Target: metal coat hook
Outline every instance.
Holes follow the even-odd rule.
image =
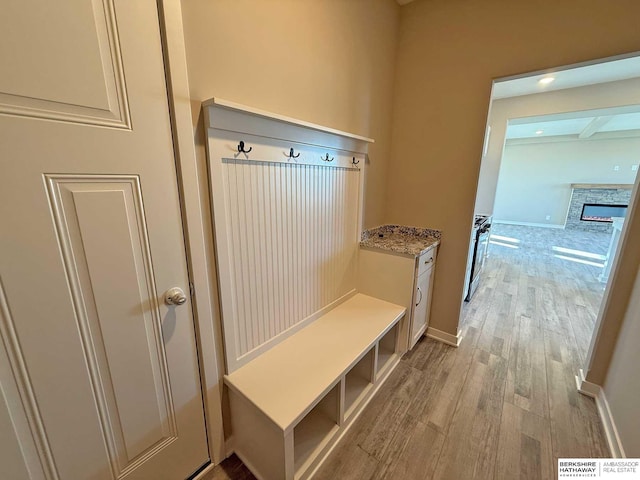
[[[239,153],[244,153],[246,154],[252,151],[252,147],[248,147],[250,148],[247,150],[244,149],[245,146],[244,141],[240,141],[238,145],[237,149]]]
[[[327,153],[325,158],[321,157],[322,160],[328,162],[330,162],[334,160],[334,158],[333,157],[329,159],[329,154]]]
[[[354,157],[352,157],[352,165],[357,166],[360,162],[361,161],[356,161],[356,158]]]
[[[298,158],[300,155],[300,153],[294,155],[294,149],[292,148],[290,148],[290,152],[289,153],[288,158]]]

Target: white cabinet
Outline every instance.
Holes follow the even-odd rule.
[[[437,246],[433,246],[417,257],[413,255],[403,254],[375,249],[361,248],[359,254],[358,290],[362,293],[380,298],[390,302],[405,306],[410,314],[401,322],[397,346],[399,351],[404,352],[411,349],[426,331],[428,327],[437,250]]]
[[[412,320],[411,325],[411,337],[409,343],[409,349],[411,349],[425,332],[429,323],[429,313],[431,310],[431,293],[433,290],[433,257],[426,259],[419,257],[418,261],[420,265],[424,264],[428,266],[422,270],[418,269],[418,276],[416,280],[416,288],[413,296],[414,300],[413,309],[411,316]],[[427,253],[422,257],[430,257]]]

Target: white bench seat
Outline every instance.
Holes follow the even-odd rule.
[[[404,307],[361,294],[356,294],[293,335],[224,378],[229,388],[234,449],[256,476],[265,480],[304,478],[310,473],[359,412],[357,403],[364,405],[397,363],[397,324],[407,311]],[[361,389],[355,393],[347,391],[351,387]]]

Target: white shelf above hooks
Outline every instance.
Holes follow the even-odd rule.
[[[375,139],[324,126],[282,115],[251,107],[230,101],[214,97],[203,102],[203,107],[216,107],[242,113],[273,120],[308,129],[352,139],[367,143],[374,143]],[[208,115],[205,121],[208,128],[219,128],[211,115]],[[207,108],[210,113],[214,111]]]

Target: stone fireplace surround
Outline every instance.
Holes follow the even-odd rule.
[[[579,230],[593,232],[612,233],[613,228],[611,223],[606,223],[580,220],[584,203],[601,204],[629,205],[633,184],[571,184],[572,192],[567,218],[565,225],[565,229]]]

